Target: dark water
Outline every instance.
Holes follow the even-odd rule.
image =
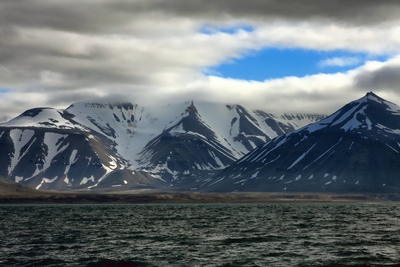
[[[400,205],[279,204],[206,204],[204,205],[32,205],[0,206],[0,266],[363,266],[392,266],[400,263]]]

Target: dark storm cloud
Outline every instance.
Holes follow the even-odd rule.
[[[51,103],[57,102],[61,106],[67,107],[73,103],[88,101],[95,102],[105,103],[110,102],[121,102],[133,100],[128,96],[124,94],[117,93],[111,96],[110,95],[104,96],[97,96],[89,91],[85,92],[79,91],[70,92],[61,91],[57,92],[53,92],[48,96],[47,101],[51,107]]]
[[[144,16],[162,14],[195,18],[202,20],[228,20],[232,19],[259,20],[273,20],[277,19],[290,20],[300,20],[319,19],[354,24],[375,24],[399,19],[400,7],[400,1],[394,0],[379,1],[375,0],[366,0],[362,1],[348,0],[257,0],[171,0],[121,1],[117,0],[103,1],[82,0],[78,1],[48,1],[30,0],[8,1],[2,0],[0,4],[0,27],[26,27],[49,28],[77,32],[108,32],[129,21],[133,21]]]
[[[89,92],[75,91],[73,92],[52,92],[48,97],[47,101],[50,105],[55,102],[59,103],[59,105],[67,107],[68,106],[72,103],[80,102],[83,101],[87,100],[96,101],[96,96],[93,96],[93,94]]]
[[[388,0],[384,1],[368,0],[361,1],[351,0],[265,0],[249,0],[245,1],[241,0],[170,0],[168,1],[162,0],[134,2],[115,1],[109,5],[116,10],[134,12],[138,10],[142,12],[151,11],[163,12],[178,15],[203,18],[208,19],[221,19],[238,18],[262,20],[268,20],[280,18],[288,20],[327,19],[346,23],[365,24],[378,23],[399,19],[400,6],[400,2],[396,0]]]
[[[355,77],[355,81],[357,88],[364,91],[371,90],[377,91],[382,90],[400,92],[400,65],[394,66],[389,65],[373,71],[365,71],[361,73]]]
[[[112,13],[107,8],[96,1],[60,1],[21,0],[17,1],[0,1],[0,24],[3,27],[24,27],[47,28],[78,32],[90,32],[103,31],[107,29],[107,25],[113,26],[127,20],[120,14]]]

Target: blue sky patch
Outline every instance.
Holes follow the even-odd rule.
[[[233,27],[216,27],[212,25],[205,25],[198,31],[201,33],[209,35],[215,34],[221,32],[229,34],[234,34],[238,32],[239,30],[243,30],[248,32],[252,32],[254,31],[254,27],[246,25],[237,25]]]
[[[209,68],[206,74],[229,78],[260,81],[290,76],[303,77],[307,75],[311,75],[321,73],[330,73],[345,72],[363,65],[366,61],[371,60],[385,61],[390,57],[384,55],[374,56],[364,53],[353,53],[341,50],[331,51],[306,50],[302,49],[288,49],[270,48],[259,51],[252,52],[240,59],[235,59],[216,67]]]

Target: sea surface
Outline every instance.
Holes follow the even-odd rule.
[[[0,205],[0,266],[179,266],[392,266],[400,263],[400,205],[382,204],[367,204],[363,205],[349,204],[201,204],[97,205]]]

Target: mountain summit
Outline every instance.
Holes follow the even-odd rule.
[[[252,151],[244,157],[227,168],[201,186],[202,190],[213,191],[256,191],[339,192],[400,192],[400,107],[370,92],[363,97],[346,105],[330,116],[322,120],[292,132],[277,137]]]

